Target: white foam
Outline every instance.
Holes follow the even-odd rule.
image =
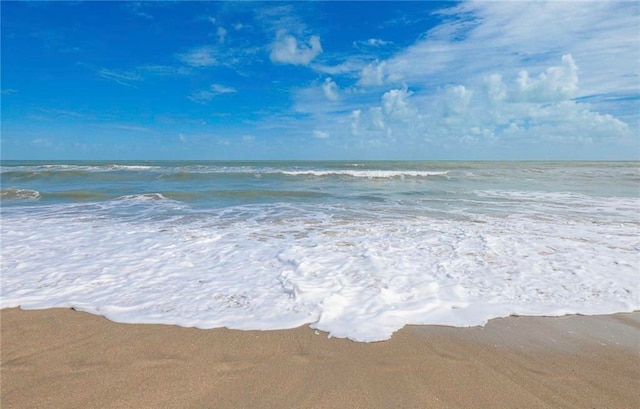
[[[408,217],[362,208],[357,214],[340,207],[274,204],[236,207],[201,213],[182,208],[181,217],[121,218],[117,210],[133,203],[146,205],[160,215],[177,204],[157,196],[137,195],[101,204],[101,212],[94,205],[48,206],[4,210],[2,224],[2,282],[0,307],[46,308],[69,307],[101,315],[115,321],[134,323],[161,323],[202,328],[281,329],[308,324],[333,336],[368,342],[384,340],[406,324],[480,325],[492,318],[516,314],[525,315],[600,314],[640,309],[638,274],[640,247],[637,211],[623,210],[628,223],[572,219],[550,215],[544,220],[524,213],[502,218],[474,213],[455,218],[431,218],[427,214]]]
[[[115,164],[93,165],[58,164],[38,164],[36,165],[4,166],[0,166],[0,173],[17,172],[29,172],[33,173],[44,172],[59,172],[63,173],[82,172],[100,173],[129,171],[132,172],[145,172],[157,170],[162,170],[163,168],[159,166],[135,165]]]
[[[41,194],[38,190],[9,188],[0,190],[0,199],[5,200],[17,200],[36,201],[41,198]]]
[[[139,172],[155,171],[164,175],[185,174],[253,174],[259,176],[263,174],[297,176],[313,176],[317,177],[330,176],[344,176],[357,178],[380,179],[393,178],[446,176],[448,171],[401,170],[361,169],[329,169],[325,170],[307,169],[289,170],[271,166],[237,165],[232,166],[220,164],[203,164],[168,167],[149,165],[110,164],[92,165],[59,164],[44,164],[40,165],[6,166],[0,167],[0,173],[21,171],[19,172],[74,172],[78,171],[96,173],[116,172],[120,171]],[[349,168],[361,167],[366,165],[360,164],[345,164]]]
[[[366,178],[370,179],[375,178],[393,178],[416,177],[422,177],[443,176],[448,174],[448,171],[423,171],[401,170],[297,170],[293,171],[282,171],[283,174],[297,176],[314,176],[318,177],[327,176],[347,176],[359,178]]]

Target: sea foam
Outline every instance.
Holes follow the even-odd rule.
[[[477,200],[487,206],[508,206],[510,211],[477,210],[478,202],[441,218],[428,210],[410,211],[401,204],[362,204],[355,210],[347,203],[263,203],[202,210],[154,193],[129,195],[103,202],[24,206],[2,210],[2,307],[43,308],[66,307],[101,315],[118,322],[172,324],[197,328],[284,329],[307,324],[332,336],[367,342],[385,340],[406,324],[432,324],[462,326],[482,325],[492,318],[514,314],[525,315],[602,314],[640,309],[638,271],[640,249],[637,198],[590,198],[583,196],[532,199],[516,208],[509,200],[522,200],[505,191],[477,191]],[[610,209],[601,218],[593,214],[599,209]]]

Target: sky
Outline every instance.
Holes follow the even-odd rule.
[[[640,160],[640,2],[607,1],[323,2],[180,2],[78,2],[1,2],[1,158],[54,160],[215,159],[252,159],[563,160]]]

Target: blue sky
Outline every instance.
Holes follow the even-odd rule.
[[[523,2],[205,2],[1,2],[2,55],[1,76],[2,100],[2,159],[602,159],[640,159],[640,2]]]

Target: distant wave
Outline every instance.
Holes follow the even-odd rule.
[[[444,176],[448,174],[448,171],[422,171],[400,170],[395,170],[391,171],[387,170],[301,170],[297,171],[283,171],[282,173],[286,175],[299,176],[304,176],[304,175],[321,177],[326,176],[347,176],[359,178],[378,178],[382,179],[389,178],[416,177],[421,177]]]
[[[204,179],[215,178],[241,178],[249,176],[257,178],[280,177],[346,177],[368,179],[393,179],[439,177],[448,175],[449,171],[401,170],[362,169],[354,169],[355,165],[350,169],[284,169],[265,166],[190,166],[164,167],[120,165],[93,166],[57,165],[49,165],[34,167],[3,167],[0,174],[5,183],[10,183],[27,180],[79,178],[117,180],[121,178],[120,172],[132,172],[135,178],[152,178],[174,180]]]
[[[147,171],[162,168],[158,166],[134,165],[108,164],[109,165],[84,165],[62,164],[47,164],[45,165],[34,165],[12,166],[4,166],[0,167],[0,173],[4,174],[22,172],[28,173],[43,172],[75,172],[79,171],[86,172],[128,171]]]

